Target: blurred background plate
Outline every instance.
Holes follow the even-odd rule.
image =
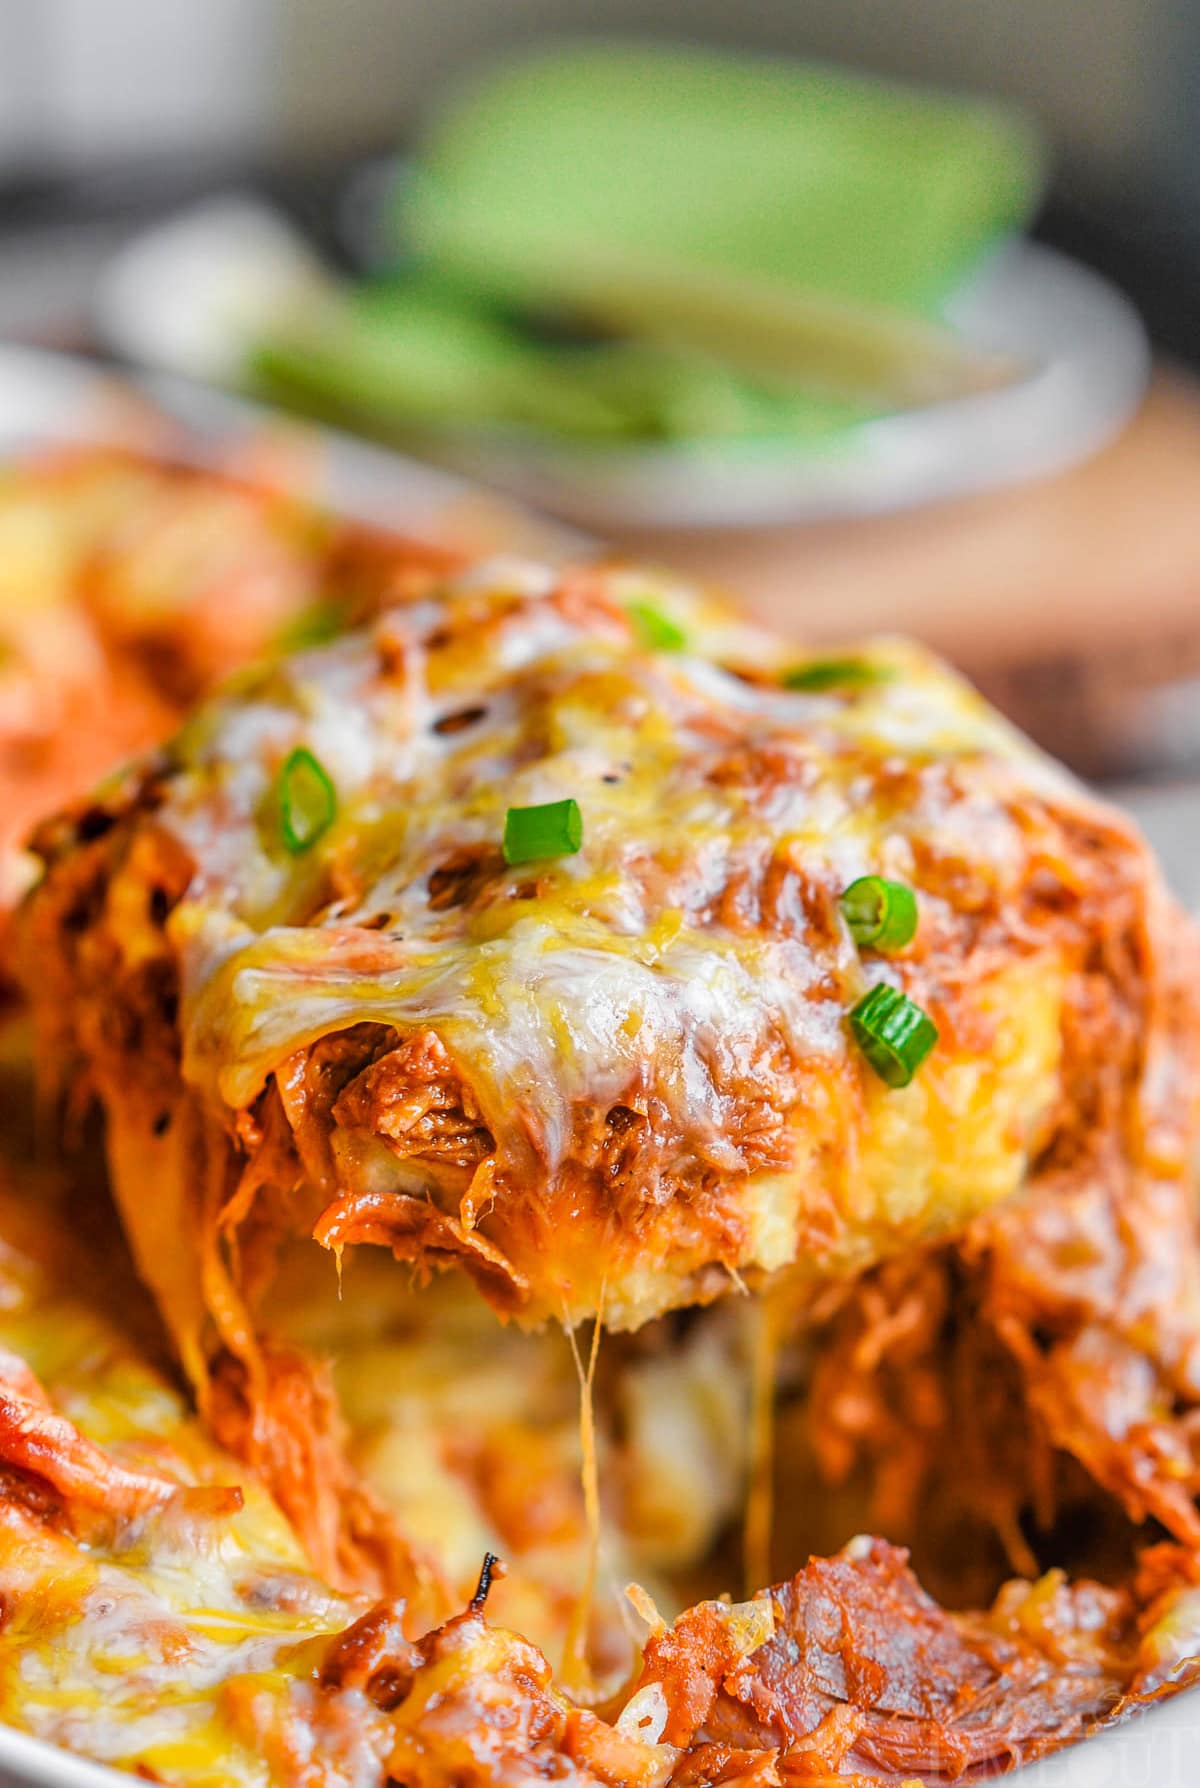
[[[1062,253],[1035,242],[1016,239],[992,255],[946,302],[944,319],[967,350],[1014,371],[993,387],[804,438],[783,434],[675,441],[585,441],[531,427],[444,422],[434,430],[415,424],[396,433],[403,446],[579,525],[614,533],[631,528],[747,527],[873,515],[1048,476],[1090,456],[1122,429],[1144,396],[1150,369],[1149,343],[1136,310],[1110,282]],[[116,256],[100,281],[94,309],[100,336],[127,363],[238,385],[254,339],[287,304],[319,295],[322,273],[303,237],[277,212],[255,198],[229,193],[139,234]],[[289,369],[291,394],[303,402],[301,344]]]
[[[1044,476],[1091,455],[1123,428],[1143,396],[1149,373],[1149,346],[1136,312],[1114,286],[1064,255],[1035,243],[1020,242],[1001,252],[948,306],[949,318],[967,341],[1036,368],[1014,384],[863,424],[841,437],[808,444],[777,440],[600,447],[532,443],[520,434],[473,431],[424,439],[425,450],[523,499],[598,530],[617,531],[627,527],[747,526],[875,514]]]

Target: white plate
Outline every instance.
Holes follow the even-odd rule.
[[[1018,384],[866,423],[820,444],[771,439],[695,444],[618,445],[582,443],[493,427],[436,431],[414,438],[419,452],[581,526],[617,532],[634,527],[730,527],[812,521],[898,509],[1053,473],[1095,452],[1124,425],[1145,391],[1151,365],[1147,338],[1134,307],[1103,278],[1054,250],[1021,240],[993,255],[949,303],[945,316],[969,342],[1032,369]],[[323,279],[303,239],[275,210],[245,195],[231,194],[204,202],[140,234],[117,255],[99,283],[94,312],[103,337],[133,363],[231,384],[248,346],[269,324],[288,294],[298,297]]]
[[[1135,309],[1113,286],[1071,259],[1037,244],[1018,243],[996,256],[948,308],[949,320],[981,347],[1001,352],[1036,369],[1018,384],[864,424],[822,446],[768,440],[693,446],[596,447],[461,435],[429,443],[447,463],[584,526],[600,530],[633,527],[735,527],[821,520],[885,512],[1049,475],[1093,454],[1122,428],[1144,395],[1151,367],[1148,341]]]
[[[4,1725],[0,1725],[0,1784],[23,1788],[116,1788],[117,1784],[129,1785],[135,1778],[39,1741]]]
[[[1200,1778],[1200,1696],[1194,1690],[1130,1720],[1127,1724],[1067,1749],[1015,1774],[989,1780],[1027,1788],[1195,1788]],[[0,1784],[27,1788],[126,1788],[134,1778],[35,1740],[8,1727],[0,1726]]]

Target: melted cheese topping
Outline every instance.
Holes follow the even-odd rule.
[[[324,516],[268,485],[112,451],[65,451],[0,468],[0,751],[0,911],[16,900],[36,876],[36,862],[21,848],[31,827],[57,805],[90,789],[100,774],[167,735],[194,698],[232,668],[336,619],[390,578],[397,587],[424,562],[442,562],[445,555],[398,541],[385,543]]]
[[[179,1489],[172,1501],[132,1523],[100,1520],[83,1534],[6,1480],[0,1498],[0,1591],[7,1616],[0,1629],[0,1719],[43,1739],[112,1763],[203,1788],[229,1782],[266,1783],[271,1776],[253,1741],[231,1716],[238,1698],[252,1689],[282,1707],[300,1695],[325,1638],[360,1613],[363,1602],[337,1595],[313,1576],[297,1541],[264,1490],[208,1439],[175,1389],[106,1318],[63,1288],[40,1215],[36,1223],[6,1202],[0,1217],[0,1342],[34,1369],[57,1409],[120,1466],[155,1473]],[[241,1507],[222,1508],[231,1487],[240,1493]]]
[[[365,1598],[339,1595],[315,1577],[294,1535],[253,1475],[212,1443],[176,1389],[110,1317],[72,1288],[81,1262],[64,1220],[11,1196],[0,1197],[0,1398],[12,1355],[35,1373],[55,1409],[118,1470],[154,1474],[179,1494],[131,1520],[63,1513],[32,1483],[0,1475],[0,1720],[63,1747],[194,1788],[296,1781],[378,1784],[388,1743],[378,1713],[356,1689],[342,1694],[339,1718],[318,1726],[313,1686],[331,1637],[364,1612]],[[351,1263],[343,1306],[297,1254],[277,1287],[292,1328],[320,1349],[333,1351],[352,1455],[445,1580],[449,1610],[464,1605],[486,1550],[503,1551],[511,1566],[489,1595],[488,1613],[568,1663],[564,1687],[580,1689],[594,1676],[611,1690],[628,1679],[632,1649],[615,1609],[616,1583],[645,1570],[664,1605],[674,1604],[657,1532],[640,1532],[636,1495],[620,1493],[655,1471],[640,1453],[665,1435],[660,1415],[673,1411],[673,1466],[687,1475],[694,1528],[685,1563],[700,1558],[737,1501],[739,1469],[716,1495],[684,1445],[693,1371],[688,1349],[659,1356],[644,1415],[631,1421],[619,1470],[606,1470],[606,1562],[614,1581],[595,1605],[579,1610],[601,1517],[583,1503],[575,1374],[565,1337],[501,1331],[484,1305],[449,1282],[415,1298],[398,1320],[384,1275],[368,1258]],[[740,1369],[718,1326],[703,1338],[707,1392],[739,1398]],[[319,1733],[325,1774],[299,1775],[301,1749]],[[615,1463],[612,1435],[592,1435],[596,1460]],[[276,1730],[291,1736],[276,1755],[264,1736]],[[103,1264],[115,1281],[124,1269],[116,1256]],[[410,1607],[409,1630],[431,1624]]]
[[[390,613],[377,631],[299,658],[195,719],[179,744],[184,769],[161,818],[195,853],[199,879],[172,926],[188,969],[187,1075],[234,1110],[248,1104],[283,1057],[334,1029],[361,1021],[454,1025],[456,1053],[486,1096],[488,1118],[514,1089],[550,1165],[568,1151],[574,1101],[614,1102],[645,1055],[691,1040],[667,1097],[690,1119],[719,1116],[705,1046],[750,1049],[777,1023],[811,1056],[837,1057],[844,1043],[839,1011],[809,997],[822,972],[863,985],[849,936],[836,937],[824,962],[796,940],[711,922],[709,908],[784,846],[843,884],[876,867],[912,873],[912,841],[928,834],[961,850],[998,890],[1008,891],[1025,871],[1021,826],[1005,807],[1030,785],[1063,794],[1069,787],[964,686],[915,650],[891,644],[867,655],[876,683],[817,695],[746,685],[699,654],[725,650],[764,675],[782,672],[797,656],[763,634],[717,626],[676,594],[672,610],[688,621],[697,656],[635,652],[621,610],[556,601],[552,585],[520,598],[479,576],[438,603]],[[427,877],[463,849],[497,852],[507,807],[577,797],[586,833],[580,853],[499,875],[486,903],[445,911],[430,905]],[[272,801],[279,764],[298,743],[314,751],[338,789],[338,821],[300,865],[280,847]],[[334,866],[348,891],[310,918],[317,869]],[[911,764],[939,771],[881,799],[883,772]],[[602,587],[605,605],[644,590],[644,580],[609,578]],[[732,755],[776,750],[783,761],[767,772]],[[484,707],[472,725],[438,732],[470,702]],[[380,652],[402,661],[388,676]]]
[[[218,1137],[319,1042],[368,1023],[440,1051],[445,1072],[362,1098],[369,1115],[332,1115],[325,1188],[339,1193],[316,1228],[328,1246],[393,1237],[398,1252],[441,1264],[452,1246],[504,1310],[531,1322],[596,1314],[619,1329],[789,1265],[816,1282],[948,1229],[1015,1192],[1057,1128],[1072,1123],[1066,1016],[1116,877],[1142,888],[1149,873],[1141,844],[929,656],[893,642],[862,650],[859,676],[817,694],[781,686],[798,653],[679,587],[620,570],[568,578],[510,563],[481,568],[360,633],[252,676],[196,715],[172,750],[173,767],[132,836],[185,852],[193,873],[165,928],[182,980],[182,1075]],[[845,1021],[848,1008],[880,979],[899,985],[935,1015],[942,1041],[909,1088],[891,1091],[864,1064]],[[897,876],[918,888],[921,930],[899,959],[860,955],[837,910],[840,890],[866,872]],[[337,790],[336,819],[312,850],[290,855],[279,827],[280,767],[299,745],[315,754]],[[506,809],[572,797],[581,805],[585,838],[577,854],[509,868],[500,853]],[[135,1087],[139,1064],[97,1059],[135,1243],[142,1199],[122,1161],[157,1158]],[[135,844],[107,894],[107,920],[129,968],[137,967],[149,894]],[[654,601],[686,635],[685,651],[649,651],[640,644],[630,604]],[[442,1225],[437,1243],[410,1239],[432,1206]],[[412,1141],[430,1109],[446,1114],[429,1144]],[[1111,844],[1108,861],[1079,844],[1101,828]],[[242,1317],[231,1309],[223,1330],[236,1351]]]

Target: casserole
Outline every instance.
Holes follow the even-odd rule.
[[[98,1100],[120,1218],[213,1438],[278,1503],[331,1596],[385,1598],[302,1664],[303,1695],[252,1715],[252,1748],[282,1769],[365,1693],[354,1735],[412,1785],[555,1772],[608,1783],[777,1778],[777,1770],[949,1775],[1033,1756],[1177,1686],[1190,1673],[1195,1493],[1190,1444],[1199,1267],[1191,1237],[1196,942],[1133,828],[1033,751],[942,667],[894,642],[816,659],[736,620],[701,594],[624,566],[560,572],[510,560],[441,573],[358,631],[251,672],[194,713],[175,742],[38,831],[45,873],[19,915],[19,947],[44,1079],[75,1107]],[[547,1621],[561,1664],[487,1620],[491,1565],[473,1595],[462,1564],[430,1563],[408,1504],[355,1444],[353,1403],[312,1344],[353,1361],[356,1325],[385,1340],[397,1321],[445,1336],[460,1289],[413,1290],[364,1243],[431,1275],[464,1269],[488,1304],[521,1327],[565,1327],[581,1378],[577,1509],[591,1540],[574,1556],[580,1601]],[[597,1581],[596,1548],[606,1524],[612,1543],[651,1566],[675,1620],[642,1588],[633,1658]],[[744,1438],[688,1452],[688,1382],[730,1383]],[[744,1526],[749,1601],[706,1599],[730,1517]],[[858,1512],[925,1560],[946,1596],[988,1612],[946,1614],[918,1586],[901,1551],[846,1527]],[[695,1504],[723,1455],[734,1491],[681,1539],[645,1514]],[[336,1315],[301,1291],[322,1257],[346,1272]],[[637,1427],[638,1398],[679,1469],[669,1486]],[[826,1512],[830,1556],[778,1577],[778,1548],[803,1558]],[[1110,1585],[1037,1573],[1054,1556],[1110,1574]],[[539,1580],[516,1548],[511,1578],[528,1609]],[[1172,1540],[1139,1553],[1150,1517]],[[1092,1536],[1072,1555],[1062,1524]],[[536,1445],[518,1424],[509,1457]],[[695,1429],[716,1434],[711,1397]]]
[[[14,1158],[3,1211],[1,1682],[6,1768],[29,1770],[39,1734],[168,1780],[504,1782],[551,1777],[609,1783],[946,1778],[1034,1758],[1088,1731],[1102,1737],[1051,1761],[1072,1782],[1142,1729],[1125,1718],[1191,1680],[1195,1643],[1194,942],[1134,828],[1037,755],[934,661],[892,642],[819,659],[745,626],[671,578],[594,564],[568,575],[511,561],[432,570],[356,632],[244,677],[193,715],[177,742],[40,827],[44,873],[16,924],[44,1086],[76,1120],[97,1100],[132,1265],[108,1217],[92,1150],[53,1175]],[[625,997],[625,1041],[593,1029],[592,980],[539,973],[583,953]],[[881,987],[917,1009],[902,1033],[852,1016]],[[584,1175],[577,1107],[603,1109],[600,1173]],[[1168,1769],[1187,1699],[1154,1714]],[[20,1109],[30,1103],[20,1040],[11,1045]],[[918,1589],[902,1545],[951,1613]],[[64,1782],[93,1771],[51,1752]],[[482,1166],[489,1195],[462,1209]]]

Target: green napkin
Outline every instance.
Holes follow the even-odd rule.
[[[428,135],[421,161],[429,177],[412,222],[426,251],[529,297],[539,295],[543,277],[559,278],[578,243],[602,244],[652,259],[749,276],[828,296],[920,311],[936,305],[991,242],[1025,222],[1038,193],[1042,159],[1036,139],[1021,118],[991,102],[950,97],[869,79],[830,67],[675,47],[572,47],[500,66],[442,114]],[[510,246],[496,257],[498,237]]]
[[[970,358],[952,336],[930,326],[939,306],[988,246],[1026,221],[1040,187],[1041,155],[1027,125],[995,104],[923,93],[820,66],[675,48],[584,46],[549,53],[498,68],[444,114],[431,131],[398,225],[424,260],[480,291],[516,304],[555,305],[602,323],[711,351],[755,375],[918,401],[971,383]]]
[[[940,324],[938,307],[990,245],[1025,221],[1039,192],[1040,152],[1025,124],[992,104],[925,94],[817,66],[675,48],[580,46],[496,68],[440,116],[396,205],[396,237],[411,271],[366,289],[341,291],[287,319],[257,349],[252,370],[269,393],[386,436],[416,428],[496,428],[584,439],[838,438],[857,420],[977,386],[1003,375]],[[545,330],[547,317],[581,326],[582,333]]]

